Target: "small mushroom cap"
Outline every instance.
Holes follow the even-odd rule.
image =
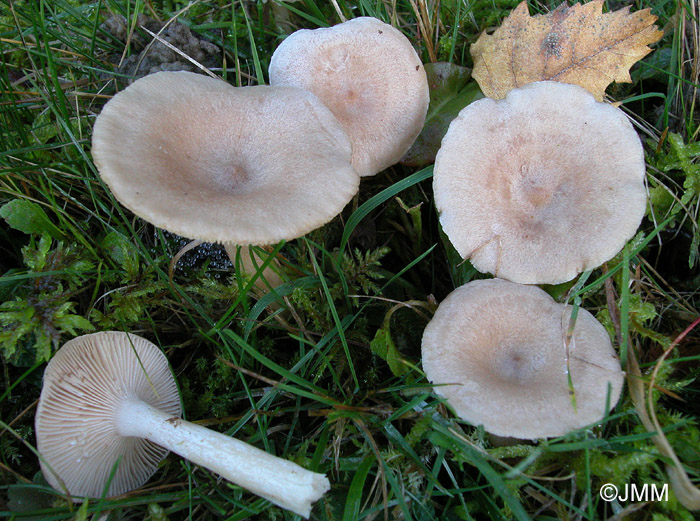
[[[353,145],[352,163],[361,176],[371,176],[398,162],[415,140],[424,124],[429,102],[429,91],[426,74],[421,61],[407,38],[400,31],[372,17],[359,17],[329,28],[297,31],[283,41],[272,55],[269,71],[271,85],[287,85],[299,87],[314,93],[328,106],[347,131]]]
[[[486,431],[500,436],[530,439],[562,435],[600,420],[618,401],[623,381],[623,373],[605,328],[587,311],[579,308],[572,339],[569,345],[569,368],[576,400],[576,410],[573,406],[567,379],[567,352],[565,344],[572,308],[555,302],[546,292],[534,286],[525,286],[498,279],[472,281],[453,291],[441,304],[425,330],[422,343],[422,365],[437,394],[446,398],[459,416],[473,425],[482,424]]]
[[[136,397],[176,418],[181,416],[179,394],[165,356],[156,345],[136,335],[110,331],[80,336],[68,342],[58,350],[47,366],[36,416],[37,448],[42,457],[41,464],[42,472],[51,486],[60,491],[67,489],[72,496],[101,497],[117,459],[121,458],[106,495],[111,496],[122,494],[139,487],[151,477],[168,451],[144,439],[119,436],[114,419],[120,404],[125,398]]]
[[[598,101],[581,87],[555,82],[537,82],[513,90],[502,100],[482,99],[467,106],[451,124],[437,155],[434,171],[434,194],[443,229],[458,252],[480,271],[525,284],[556,284],[570,280],[582,271],[594,268],[613,257],[635,233],[646,209],[645,164],[641,142],[625,115],[618,109]]]
[[[92,153],[101,176],[121,203],[152,224],[185,237],[213,242],[262,245],[297,238],[326,223],[336,216],[359,189],[359,177],[350,164],[351,144],[343,129],[329,110],[312,94],[296,88],[260,86],[236,88],[223,81],[188,72],[160,72],[139,79],[107,103],[94,126]]]

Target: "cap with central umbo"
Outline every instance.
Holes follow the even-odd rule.
[[[461,418],[475,425],[482,424],[486,431],[501,436],[529,439],[562,435],[600,420],[617,403],[623,383],[623,373],[605,328],[587,311],[579,308],[572,337],[567,337],[573,307],[557,303],[543,290],[498,279],[474,281],[456,289],[443,301],[425,330],[422,343],[422,363],[427,377],[435,386],[435,392],[445,398]]]
[[[297,31],[285,39],[275,51],[270,62],[270,84],[296,86],[312,92],[327,105],[346,130],[353,145],[352,163],[361,176],[371,176],[398,162],[418,136],[424,124],[429,102],[429,89],[423,64],[407,38],[392,26],[370,17],[359,17],[329,28]]]
[[[188,72],[160,72],[140,79],[118,94],[104,107],[94,126],[92,153],[100,175],[118,200],[140,217],[157,226],[182,236],[212,242],[261,245],[297,238],[326,223],[336,216],[359,189],[359,176],[351,166],[351,144],[346,134],[329,109],[312,94],[297,88],[260,86],[236,88],[223,81]]]
[[[570,280],[582,271],[595,268],[615,255],[634,234],[645,212],[646,202],[644,153],[639,138],[623,112],[607,104],[598,102],[582,87],[553,82],[536,82],[511,91],[504,100],[482,99],[467,106],[451,124],[436,158],[434,170],[434,193],[442,227],[457,251],[480,271],[523,284],[556,284]]]

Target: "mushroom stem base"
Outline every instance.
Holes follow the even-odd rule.
[[[277,259],[273,258],[266,268],[261,271],[260,268],[266,259],[261,257],[251,246],[240,246],[240,269],[245,273],[252,277],[260,271],[254,282],[254,285],[259,295],[263,295],[285,282],[280,276],[279,273],[282,269]],[[237,265],[238,248],[236,244],[225,243],[224,247],[234,267]]]
[[[280,506],[306,518],[310,515],[311,505],[330,489],[330,484],[325,475],[309,471],[290,461],[277,457],[241,441],[165,413],[136,398],[124,400],[120,408],[117,423],[120,435],[145,438],[199,465],[219,474],[226,479]]]

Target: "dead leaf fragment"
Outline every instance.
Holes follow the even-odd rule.
[[[437,62],[424,64],[430,91],[430,103],[423,129],[411,147],[401,160],[401,163],[407,166],[420,167],[433,163],[442,139],[446,133],[451,122],[464,107],[483,96],[476,83],[471,80],[470,69],[446,62]]]
[[[550,80],[579,85],[593,94],[598,101],[602,101],[606,87],[613,82],[631,82],[629,68],[652,50],[647,45],[657,42],[664,35],[653,23],[658,19],[647,9],[631,13],[628,7],[609,13],[602,14],[603,0],[594,0],[585,4],[576,4],[570,7],[564,3],[548,14],[530,16],[526,2],[520,3],[492,35],[483,33],[470,49],[474,62],[473,76],[486,96],[496,99],[503,99],[509,90],[535,81]]]

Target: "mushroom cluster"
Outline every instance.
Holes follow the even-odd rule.
[[[447,399],[460,417],[498,436],[533,439],[564,434],[601,419],[619,398],[623,374],[605,329],[586,310],[579,310],[575,324],[569,324],[572,308],[556,303],[539,288],[520,285],[564,283],[612,258],[636,232],[646,209],[645,164],[642,143],[625,115],[619,109],[598,101],[582,87],[543,80],[511,90],[503,100],[481,99],[465,107],[451,123],[437,155],[434,170],[434,195],[442,228],[458,252],[478,270],[506,280],[474,281],[451,293],[438,309],[423,336],[423,363],[428,379],[436,385],[435,392]],[[444,365],[445,358],[456,362]]]
[[[421,62],[407,38],[391,26],[371,18],[359,18],[329,29],[302,31],[289,37],[272,59],[271,86],[234,87],[221,80],[187,72],[158,72],[137,80],[107,103],[93,126],[92,152],[99,174],[119,202],[140,217],[161,228],[192,239],[223,243],[233,262],[247,272],[257,271],[259,256],[249,247],[298,238],[333,219],[359,190],[360,176],[373,175],[399,160],[419,134],[427,112],[429,97],[426,75]],[[141,337],[109,331],[74,339],[57,352],[48,365],[36,420],[37,440],[43,472],[51,485],[72,495],[100,497],[124,493],[144,484],[169,449],[284,508],[308,518],[312,504],[331,487],[326,477],[233,439],[182,420],[177,390],[162,352]],[[275,271],[265,282],[272,287],[282,281]]]
[[[606,330],[584,309],[570,325],[572,310],[530,284],[559,284],[610,259],[636,231],[646,206],[643,148],[632,126],[619,110],[597,101],[581,87],[552,82],[537,82],[512,91],[502,100],[483,99],[467,106],[451,124],[437,155],[434,170],[434,192],[441,225],[458,252],[479,270],[502,278],[468,283],[448,295],[423,333],[422,356],[427,377],[461,417],[497,435],[531,439],[562,435],[600,420],[618,401],[624,377]],[[256,271],[256,255],[249,247],[298,238],[335,218],[358,191],[361,177],[374,175],[400,160],[422,130],[430,99],[425,70],[410,42],[398,30],[374,18],[361,17],[330,28],[296,31],[279,46],[270,62],[270,86],[234,87],[223,81],[187,72],[159,72],[135,81],[106,104],[94,126],[92,153],[100,176],[118,201],[151,224],[188,238],[221,243],[246,272]],[[75,496],[116,496],[145,484],[169,450],[301,516],[308,517],[313,503],[331,488],[327,478],[235,439],[183,420],[176,385],[163,353],[142,337],[118,332],[103,332],[74,339],[59,350],[48,364],[36,417],[37,442],[43,472],[51,486]],[[274,274],[268,284],[277,285],[283,280]]]
[[[100,175],[118,200],[137,215],[159,227],[188,238],[224,243],[230,253],[234,246],[265,245],[298,238],[332,220],[359,190],[359,176],[373,175],[398,161],[413,143],[425,121],[430,93],[423,65],[407,38],[400,31],[374,18],[362,17],[325,29],[301,30],[289,36],[273,55],[270,68],[271,86],[234,87],[223,81],[188,72],[161,72],[139,79],[108,102],[95,122],[92,153]]]

